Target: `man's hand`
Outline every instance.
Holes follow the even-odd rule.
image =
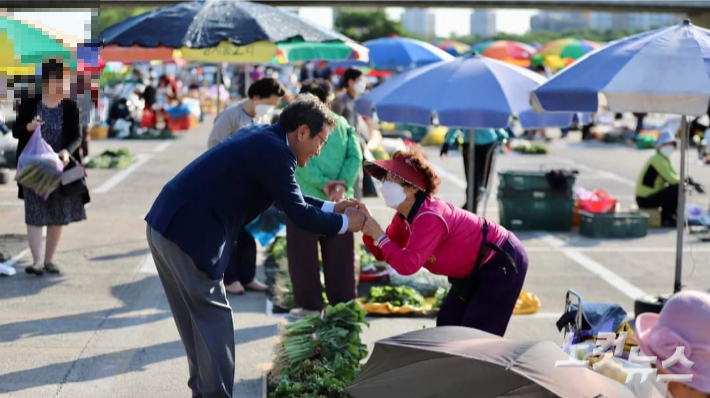
[[[377,221],[372,217],[368,217],[363,228],[363,233],[375,239],[381,235],[385,233],[384,231]]]
[[[344,214],[348,208],[359,208],[360,202],[356,199],[352,198],[354,199],[344,200],[339,202],[335,204],[334,211],[334,213],[340,214]]]
[[[361,231],[364,225],[367,218],[365,214],[360,210],[355,207],[348,207],[344,213],[348,219],[349,224],[348,229],[349,232],[357,232]],[[344,203],[345,202],[339,202]]]

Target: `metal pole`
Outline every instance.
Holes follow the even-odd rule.
[[[475,160],[475,129],[470,129],[469,134],[469,147],[467,156],[469,160],[468,163],[468,173],[469,177],[467,183],[467,190],[468,195],[467,206],[467,210],[474,213],[474,189],[478,189],[475,186],[475,178],[474,174],[475,168],[474,164]]]
[[[220,97],[221,89],[221,64],[217,64],[217,78],[216,76],[217,84],[217,113],[218,115],[221,111],[221,101]]]
[[[677,236],[676,259],[676,263],[674,287],[674,293],[678,293],[681,289],[683,250],[683,240],[685,221],[685,193],[687,145],[688,139],[688,123],[685,115],[683,115],[681,121],[681,140],[680,144],[681,150],[681,157],[680,180],[678,192],[677,223]]]

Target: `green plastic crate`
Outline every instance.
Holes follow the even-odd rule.
[[[505,228],[514,231],[536,230],[547,231],[570,231],[572,228],[572,214],[575,202],[574,199],[566,195],[537,197],[534,194],[529,197],[520,197],[498,196],[500,224]]]
[[[553,190],[546,177],[547,172],[541,171],[501,171],[498,173],[499,177],[499,186],[501,189],[512,190],[523,190],[546,191]],[[572,176],[567,177],[567,185],[569,190],[572,189],[576,180],[576,176],[572,175]]]
[[[646,236],[647,234],[649,215],[642,213],[620,213],[598,214],[580,211],[580,235],[596,238],[637,238]]]

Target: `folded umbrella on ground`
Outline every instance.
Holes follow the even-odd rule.
[[[414,398],[445,397],[449,398],[490,397],[518,397],[631,398],[635,395],[623,384],[586,368],[570,367],[555,367],[556,361],[568,361],[569,357],[552,341],[517,341],[502,338],[476,329],[452,326],[420,330],[382,340],[376,343],[372,356],[347,391],[353,397],[381,398],[402,397]]]

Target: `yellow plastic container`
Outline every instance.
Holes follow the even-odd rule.
[[[103,140],[108,138],[108,134],[109,130],[108,126],[104,125],[102,126],[95,126],[90,129],[89,133],[91,137],[92,140]]]
[[[439,126],[431,130],[421,141],[421,145],[426,146],[441,146],[444,142],[448,129],[447,127]]]

